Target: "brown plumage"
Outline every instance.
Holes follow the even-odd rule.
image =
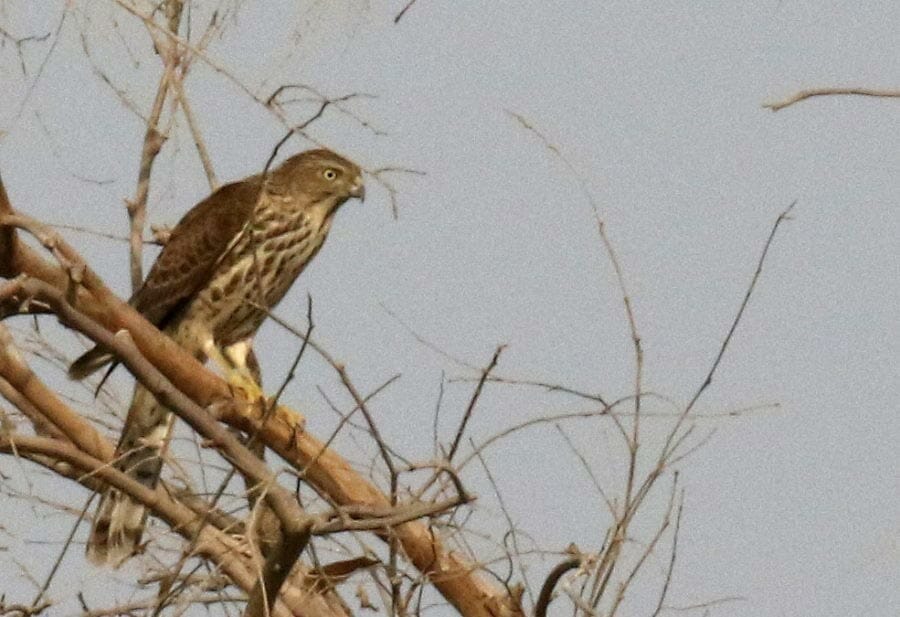
[[[131,299],[129,304],[200,360],[212,355],[221,357],[225,348],[248,340],[322,246],[337,208],[351,197],[364,198],[360,167],[328,150],[320,149],[295,155],[264,177],[256,175],[222,187],[190,210],[176,226],[141,287]],[[172,414],[158,404],[148,391],[137,383],[117,451],[116,466],[152,489],[157,484],[172,425]],[[117,490],[108,489],[97,508],[87,549],[88,558],[97,563],[119,564],[137,550],[147,517],[145,508]],[[75,361],[69,369],[70,378],[82,379],[114,359],[105,349],[94,348]]]

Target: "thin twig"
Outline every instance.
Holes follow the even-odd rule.
[[[830,87],[818,88],[801,90],[786,99],[779,101],[764,103],[762,106],[775,112],[804,100],[815,97],[822,96],[861,96],[881,98],[900,98],[900,90],[888,89],[852,88]]]
[[[494,491],[503,514],[506,520],[508,527],[507,533],[511,537],[513,548],[513,552],[518,563],[518,569],[523,582],[533,604],[535,604],[535,599],[533,596],[526,572],[526,568],[522,559],[522,554],[518,545],[518,530],[514,523],[497,484],[490,469],[482,455],[476,451],[477,457]],[[510,561],[512,564],[512,555],[510,555]]]
[[[491,360],[486,368],[482,370],[482,375],[471,398],[460,423],[450,449],[447,455],[447,461],[452,462],[477,402],[481,394],[485,381],[497,364],[500,356],[507,345],[500,345],[496,348]]]
[[[42,59],[37,71],[34,77],[28,87],[22,100],[19,105],[12,124],[16,124],[21,117],[27,104],[32,96],[43,73],[61,38],[61,33],[71,8],[67,4],[63,9],[60,19],[53,33],[52,41],[48,50]]]
[[[594,394],[586,392],[566,386],[538,380],[516,379],[494,375],[488,378],[488,381],[510,385],[527,386],[541,388],[551,393],[557,392],[571,395],[580,398],[600,403],[602,405],[607,405],[605,399],[599,394]],[[459,381],[473,381],[475,379],[465,378],[449,380],[452,383]]]
[[[153,164],[167,137],[159,129],[161,116],[174,71],[174,65],[167,62],[159,81],[155,98],[148,119],[141,152],[135,197],[125,203],[130,221],[130,270],[132,291],[136,292],[143,282],[143,267],[142,263],[143,235],[146,217],[146,210]]]
[[[797,203],[795,199],[784,211],[779,214],[771,228],[758,261],[755,271],[745,292],[744,297],[714,360],[703,381],[687,405],[675,424],[668,437],[662,453],[666,459],[671,453],[670,446],[677,432],[699,399],[712,382],[713,377],[719,366],[748,305],[759,279],[769,251],[780,225],[785,221],[791,219],[790,214]]]
[[[58,229],[64,229],[120,242],[130,242],[129,237],[113,233],[104,232],[87,228],[81,226],[56,223],[44,223],[50,227]],[[142,244],[147,244],[161,246],[164,244],[154,237],[149,237],[142,240]]]
[[[216,176],[206,144],[191,106],[185,93],[183,72],[176,71],[174,75],[173,84],[177,99],[185,118],[199,157],[209,184],[210,190],[214,191],[218,188],[219,182]]]
[[[675,524],[672,541],[672,545],[669,562],[667,567],[665,580],[663,586],[657,606],[651,617],[657,617],[663,608],[664,602],[669,589],[676,561],[679,535],[683,509],[684,503],[684,493],[682,489],[675,519]]]
[[[439,390],[434,409],[432,427],[432,456],[438,456],[438,447],[440,418],[440,414],[444,395],[444,387],[446,379],[444,372],[442,370],[439,386]]]
[[[0,37],[11,42],[15,45],[20,64],[22,75],[27,77],[27,68],[23,49],[26,43],[33,43],[42,42],[48,39],[52,32],[48,32],[42,35],[31,35],[23,37],[16,37],[0,26]]]
[[[625,599],[625,594],[640,571],[650,554],[652,554],[663,535],[671,523],[671,518],[676,500],[678,481],[678,473],[676,472],[674,477],[667,507],[662,522],[651,540],[647,545],[623,582],[619,584],[616,596],[608,612],[609,616],[612,617],[616,612],[621,603]]]
[[[606,493],[584,456],[578,449],[558,422],[553,425],[563,438],[570,450],[578,459],[582,467],[588,475],[595,488],[603,500],[611,516],[615,519],[617,515],[615,506]]]
[[[616,417],[612,410],[621,404],[631,400],[631,396],[626,396],[600,409],[567,413],[550,416],[543,416],[526,420],[511,426],[487,438],[478,445],[476,452],[482,452],[488,447],[514,433],[530,427],[572,419],[589,419],[604,416]],[[466,467],[474,459],[475,454],[471,453],[456,467],[460,470]]]
[[[473,364],[454,356],[420,334],[403,320],[393,311],[383,303],[379,303],[380,308],[383,310],[402,327],[418,342],[422,345],[443,357],[460,366],[475,371],[482,372],[481,368]]]
[[[44,595],[55,577],[64,558],[73,542],[75,533],[76,533],[88,509],[97,493],[94,492],[83,507],[77,519],[71,529],[52,567],[38,593],[32,602],[32,611],[39,607]]]
[[[341,418],[336,428],[332,432],[327,440],[323,443],[322,447],[310,461],[298,474],[299,477],[303,477],[309,469],[317,463],[320,457],[326,453],[342,429],[350,420],[353,414],[360,409],[356,404],[353,409],[346,414],[337,413]],[[399,374],[395,374],[380,385],[362,400],[367,403],[402,376]]]
[[[394,18],[394,24],[398,23],[410,8],[414,5],[417,0],[409,0],[405,6],[400,10]]]
[[[641,404],[642,399],[643,363],[643,349],[630,296],[628,292],[622,268],[614,247],[606,232],[605,223],[600,217],[596,204],[592,203],[597,227],[609,260],[613,267],[618,285],[621,293],[634,351],[635,360],[634,379],[634,413],[631,436],[625,440],[629,451],[629,466],[626,484],[625,498],[623,504],[626,508],[631,499],[637,465]]]
[[[707,609],[704,615],[709,615],[708,609],[712,607],[728,603],[739,602],[746,602],[748,598],[741,596],[725,596],[727,597],[718,598],[704,602],[680,606],[667,605],[663,607],[664,610],[681,612],[692,611],[703,609]]]
[[[426,175],[425,172],[413,169],[401,167],[384,167],[370,170],[366,170],[378,183],[388,191],[393,220],[397,220],[399,216],[398,198],[399,190],[395,187],[393,182],[385,177],[388,173],[404,173],[422,176]]]

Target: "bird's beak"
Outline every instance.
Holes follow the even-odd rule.
[[[351,196],[359,199],[364,202],[365,198],[365,188],[362,177],[358,176],[353,184],[349,193]]]

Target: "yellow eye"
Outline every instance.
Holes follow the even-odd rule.
[[[331,181],[335,180],[337,176],[337,171],[331,168],[323,170],[323,177],[327,180]]]

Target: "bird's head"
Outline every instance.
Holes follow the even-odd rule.
[[[302,195],[308,198],[311,204],[327,204],[327,209],[332,211],[349,199],[354,197],[364,201],[365,189],[360,167],[351,161],[327,149],[316,149],[303,152],[288,159],[270,174],[269,186],[279,192],[286,190],[295,195]]]

